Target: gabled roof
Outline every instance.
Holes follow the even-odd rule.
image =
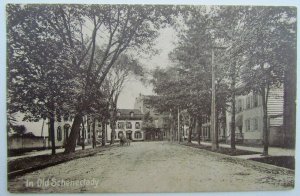
[[[136,109],[118,109],[117,111],[121,113],[121,115],[124,114],[130,114],[132,112],[135,114],[142,114],[140,110]]]
[[[121,115],[116,117],[120,120],[142,120],[143,116],[143,115],[140,110],[136,109],[118,109],[117,112]]]

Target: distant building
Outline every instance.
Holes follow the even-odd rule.
[[[206,115],[203,115],[202,118],[201,135],[200,137],[202,141],[210,141],[212,140],[211,125],[210,116]],[[226,139],[226,118],[223,113],[220,113],[217,120],[218,120],[217,126],[216,128],[218,132],[218,138],[219,142],[221,141],[225,141]],[[198,135],[196,134],[198,133],[194,134],[194,135]],[[195,140],[195,136],[194,137]]]
[[[117,118],[116,127],[115,131],[116,131],[115,139],[116,141],[120,140],[120,138],[122,134],[126,136],[126,138],[127,138],[134,141],[141,141],[145,140],[145,134],[143,130],[142,129],[142,120],[143,116],[140,110],[136,109],[118,109],[117,114]],[[111,139],[111,134],[112,130],[109,124],[107,127],[107,140],[110,141]]]
[[[147,114],[148,112],[151,117],[152,117],[155,128],[155,129],[156,130],[148,131],[144,134],[146,134],[145,139],[148,140],[167,140],[169,137],[169,115],[165,114],[161,114],[156,111],[153,107],[146,103],[148,98],[149,99],[153,96],[149,95],[144,95],[140,94],[139,97],[137,97],[135,101],[134,108],[140,110],[143,116]]]

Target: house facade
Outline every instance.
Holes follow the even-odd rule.
[[[117,119],[115,133],[116,131],[115,137],[115,141],[119,141],[122,135],[124,135],[129,139],[133,141],[141,141],[145,140],[145,133],[142,129],[142,120],[143,116],[140,110],[134,109],[118,109],[117,114]],[[108,124],[107,128],[107,132],[106,137],[107,135],[107,141],[111,141],[111,134],[112,130],[110,125]]]
[[[236,97],[236,115],[235,119],[236,125],[236,140],[244,144],[261,145],[263,140],[263,115],[262,96],[252,93]],[[268,126],[270,130],[269,141],[270,145],[275,146],[282,146],[283,128],[283,88],[274,88],[269,91],[268,106]],[[229,110],[226,114],[227,124],[226,122],[227,138],[227,142],[230,142],[231,122],[231,111]]]
[[[64,147],[68,139],[70,134],[73,121],[73,119],[71,118],[65,118],[58,121],[57,120],[54,124],[55,133],[54,134],[55,142],[55,146],[58,147]],[[85,116],[84,115],[82,124],[80,125],[80,129],[76,143],[78,144],[76,145],[82,145],[82,141],[83,142],[87,145],[92,144],[93,133],[92,132],[93,123],[91,119],[87,116]],[[96,136],[96,140],[101,137],[102,133],[102,129],[101,122],[96,121],[95,130]],[[48,136],[49,144],[49,148],[52,144],[51,145],[51,140],[50,125],[48,121],[48,132],[49,138]]]

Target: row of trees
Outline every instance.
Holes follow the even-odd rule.
[[[292,83],[295,88],[296,79],[292,73],[296,72],[296,9],[292,7],[263,7],[241,6],[200,6],[191,8],[181,16],[177,26],[179,39],[176,48],[171,52],[170,57],[173,62],[173,66],[163,69],[156,69],[153,73],[152,83],[159,100],[153,101],[154,106],[164,112],[171,112],[175,123],[177,109],[186,110],[191,119],[190,127],[200,132],[202,117],[211,115],[212,82],[216,85],[216,118],[227,110],[231,111],[231,148],[235,149],[235,99],[237,95],[253,92],[262,96],[263,118],[263,133],[264,155],[268,155],[268,101],[270,88],[284,86],[285,91],[284,99],[289,101],[295,109],[295,89],[290,86]],[[215,66],[215,81],[212,81],[212,67],[213,61]],[[192,129],[188,139],[190,143]]]
[[[34,121],[43,118],[50,118],[50,130],[52,137],[52,152],[55,154],[54,121],[69,115],[73,117],[71,132],[65,147],[65,153],[74,152],[83,116],[89,116],[95,124],[96,119],[104,123],[110,118],[113,129],[115,125],[117,100],[126,78],[131,73],[141,73],[141,68],[135,57],[146,51],[149,55],[152,51],[153,42],[158,35],[158,30],[165,25],[172,23],[172,17],[176,10],[174,6],[101,5],[24,5],[8,4],[7,9],[7,23],[8,101],[8,113],[10,117],[17,112],[21,112],[25,114],[24,120]]]
[[[117,101],[127,76],[132,73],[142,75],[142,69],[136,58],[142,53],[150,54],[154,52],[153,45],[160,28],[170,24],[177,28],[179,40],[177,46],[169,55],[175,65],[166,69],[155,69],[152,81],[156,93],[161,96],[152,102],[160,111],[171,113],[170,118],[176,119],[179,110],[189,114],[192,129],[201,127],[203,114],[209,116],[211,112],[211,87],[212,61],[216,66],[216,78],[214,82],[216,89],[216,116],[228,110],[232,110],[231,146],[235,149],[235,96],[242,93],[254,92],[263,96],[264,120],[264,153],[267,154],[268,141],[267,116],[267,106],[270,87],[284,85],[286,103],[293,103],[295,88],[286,88],[295,85],[296,49],[296,9],[289,7],[196,6],[120,5],[15,5],[9,4],[7,8],[8,115],[10,120],[14,113],[21,112],[25,114],[24,120],[50,119],[51,134],[54,135],[54,121],[65,116],[73,116],[73,122],[70,135],[65,150],[66,154],[74,151],[83,116],[89,116],[95,124],[96,119],[104,123],[110,120],[114,139]],[[231,101],[231,107],[225,104]],[[175,128],[174,122],[171,127]]]

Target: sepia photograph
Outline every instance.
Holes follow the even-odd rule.
[[[6,48],[6,92],[6,138],[7,192],[12,193],[177,193],[214,192],[279,191],[286,195],[295,188],[297,52],[297,7],[288,5],[233,5],[177,4],[112,4],[108,3],[90,4],[83,1],[68,3],[9,3],[5,4]]]

